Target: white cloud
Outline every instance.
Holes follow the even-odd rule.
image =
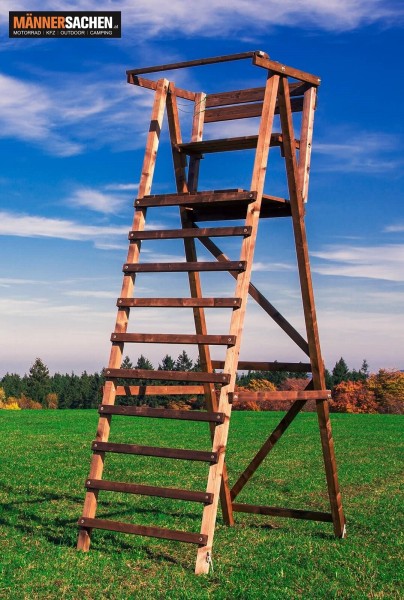
[[[139,184],[135,183],[116,183],[114,184],[109,184],[105,186],[106,191],[107,190],[118,191],[137,191],[139,186]]]
[[[401,142],[398,136],[376,132],[364,132],[352,130],[342,126],[338,132],[327,132],[333,138],[333,142],[322,141],[313,143],[313,154],[323,156],[327,159],[322,163],[317,162],[317,168],[322,171],[335,171],[371,173],[383,173],[396,170],[403,163],[400,150]]]
[[[245,32],[247,27],[250,34],[278,25],[289,26],[309,26],[330,31],[352,30],[363,25],[377,22],[390,23],[399,21],[403,16],[403,8],[394,0],[257,0],[253,2],[246,0],[234,0],[230,3],[224,0],[213,0],[203,3],[193,3],[191,8],[188,0],[174,0],[164,3],[159,0],[126,0],[116,3],[106,0],[32,0],[29,5],[30,10],[110,10],[115,8],[121,10],[124,30],[133,29],[141,39],[176,32],[189,36],[195,34],[203,35],[207,37],[218,35],[224,36],[238,32]],[[6,16],[9,10],[26,10],[26,5],[18,0],[11,2],[3,0],[0,12]]]
[[[368,246],[326,246],[324,250],[311,252],[312,256],[328,262],[325,264],[320,264],[316,261],[313,265],[312,270],[317,273],[324,275],[328,275],[359,278],[377,279],[402,282],[400,281],[404,281],[404,244],[388,244],[390,245]]]
[[[383,231],[387,233],[389,233],[393,232],[393,233],[397,232],[399,233],[404,232],[404,223],[397,223],[393,225],[386,226]]]
[[[106,236],[117,235],[121,236],[127,233],[127,227],[84,225],[71,220],[59,219],[0,211],[0,235],[4,235],[22,237],[40,237],[64,239],[69,240],[86,241],[103,240]]]
[[[89,188],[82,188],[75,191],[71,198],[67,202],[76,207],[84,207],[94,211],[104,213],[104,214],[115,213],[122,208],[125,203],[126,199],[117,195],[107,194],[97,190]]]
[[[116,298],[117,294],[110,291],[94,290],[70,290],[65,292],[64,291],[64,295],[72,296],[76,297],[91,298],[105,299]]]

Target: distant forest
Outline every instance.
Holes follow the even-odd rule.
[[[101,401],[103,387],[105,379],[102,373],[88,374],[85,370],[81,375],[56,373],[51,376],[48,368],[41,359],[37,358],[25,376],[8,372],[0,381],[0,409],[88,409],[98,407]],[[404,402],[404,373],[400,371],[381,369],[375,374],[370,374],[366,359],[359,370],[350,369],[344,359],[340,357],[331,372],[326,370],[326,387],[332,391],[330,410],[336,412],[358,412],[403,414]],[[238,374],[236,388],[254,391],[275,390],[303,390],[309,382],[310,374],[299,372],[250,371]],[[203,396],[118,396],[116,403],[123,405],[139,405],[146,404],[152,407],[164,407],[198,409],[203,406]],[[199,360],[193,362],[184,349],[176,359],[167,354],[158,365],[157,370],[200,371]],[[264,401],[250,401],[242,403],[234,403],[233,408],[237,410],[282,410],[286,408],[285,403]],[[138,369],[155,370],[154,366],[149,359],[141,355],[135,364],[126,356],[121,366],[126,369]],[[145,385],[147,382],[126,380],[118,381],[118,385]],[[309,410],[314,408],[314,403],[308,403]],[[155,381],[154,385],[161,385],[161,382]]]

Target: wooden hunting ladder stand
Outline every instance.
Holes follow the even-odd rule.
[[[92,529],[102,529],[192,543],[197,546],[196,573],[207,573],[209,569],[219,498],[225,523],[233,526],[233,511],[332,522],[336,536],[345,537],[345,522],[339,489],[328,407],[329,392],[326,388],[317,325],[304,218],[304,203],[307,197],[313,124],[319,78],[269,59],[266,53],[258,51],[127,71],[129,83],[154,90],[155,94],[132,230],[129,234],[129,249],[123,279],[109,363],[104,372],[106,378],[96,438],[92,445],[93,452],[83,513],[79,521],[78,549],[88,551]],[[238,503],[235,499],[261,463],[309,399],[316,400],[317,412],[331,512],[289,509]],[[235,385],[238,370],[311,371],[312,377],[306,390],[298,392],[238,392],[238,399],[257,399],[294,401],[290,408],[230,490],[225,460],[232,405],[237,396]],[[250,281],[258,227],[260,218],[291,217],[292,221],[307,337],[306,341]],[[97,498],[100,490],[120,492],[199,502],[204,506],[200,534],[96,518]],[[206,492],[102,480],[104,462],[108,452],[207,462],[209,470]],[[211,451],[146,446],[108,442],[112,415],[209,422],[212,445]],[[211,94],[195,93],[179,88],[165,78],[154,81],[143,78],[142,74],[237,60],[252,59],[252,63],[267,73],[264,87]],[[249,294],[309,358],[309,363],[238,362],[247,302]],[[198,191],[200,161],[204,154],[256,148],[250,189]],[[198,346],[201,372],[121,369],[125,343],[193,344]],[[128,333],[129,315],[139,307],[192,308],[195,326],[194,334]],[[136,275],[143,272],[162,273],[184,272],[188,274],[190,297],[134,297]],[[177,193],[150,195],[163,117],[167,113]],[[146,406],[115,406],[116,396],[130,393],[140,398],[160,394],[204,394],[206,410],[195,411],[153,408]],[[210,140],[202,140],[204,124],[260,116],[258,135]],[[141,262],[141,241],[183,239],[185,262]],[[270,147],[278,147],[285,162],[289,200],[265,194],[264,185]],[[200,272],[229,272],[236,282],[234,297],[203,297]],[[145,229],[147,208],[179,206],[181,229]],[[204,309],[225,308],[231,311],[229,334],[208,335]],[[178,97],[194,103],[192,137],[189,143],[182,142],[177,101]],[[230,260],[211,239],[230,236],[239,237],[241,248],[239,261]],[[197,261],[196,239],[216,258],[212,262]],[[197,222],[242,220],[240,226],[198,227]],[[211,360],[210,344],[227,347],[223,361]],[[301,113],[300,139],[295,138],[292,113]],[[138,379],[141,385],[121,386],[118,379]],[[279,115],[281,130],[273,133],[274,115]]]

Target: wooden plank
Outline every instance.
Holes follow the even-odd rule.
[[[195,544],[200,545],[205,543],[205,538],[202,534],[191,533],[148,526],[142,526],[102,519],[82,517],[78,522],[79,528],[90,529],[100,529],[143,536]]]
[[[282,130],[284,137],[284,149],[288,184],[292,213],[292,218],[300,283],[312,370],[313,383],[314,389],[325,389],[325,380],[324,365],[321,354],[310,265],[306,231],[304,220],[304,209],[300,189],[299,173],[293,141],[294,137],[293,122],[290,112],[290,100],[288,87],[282,79],[279,94],[280,118]],[[324,402],[317,402],[317,410],[329,498],[333,517],[334,532],[337,537],[343,537],[345,533],[345,519],[339,486],[331,427],[328,411],[328,404]]]
[[[207,109],[205,112],[205,123],[218,122],[229,120],[258,117],[261,115],[263,104],[261,103],[250,103],[252,104],[236,105],[225,107]],[[294,98],[291,103],[292,112],[301,112],[303,108],[303,98]],[[279,113],[278,107],[276,107],[275,114]]]
[[[262,462],[275,445],[303,407],[306,401],[299,400],[294,402],[294,403],[265,442],[241,475],[238,478],[231,491],[231,496],[233,500],[238,495]]]
[[[182,420],[201,422],[224,423],[224,414],[216,412],[209,412],[189,410],[182,410],[158,408],[152,408],[144,406],[120,406],[100,405],[99,410],[100,414],[106,414],[126,416],[146,417],[151,418],[160,418]]]
[[[321,78],[315,75],[287,66],[275,61],[260,56],[256,54],[253,58],[253,64],[260,67],[264,68],[272,72],[281,75],[291,77],[295,79],[309,83],[316,86],[319,86],[321,82]]]
[[[299,186],[301,195],[303,202],[307,202],[308,198],[308,189],[310,169],[314,119],[314,114],[316,105],[317,89],[314,87],[310,87],[305,93],[300,137],[301,141],[299,155],[298,171],[299,173]]]
[[[230,151],[252,149],[257,148],[258,136],[253,135],[251,136],[247,136],[201,141],[182,144],[178,144],[179,151],[187,155],[212,153]],[[270,146],[272,147],[281,146],[283,142],[282,135],[278,133],[271,134]],[[299,146],[299,141],[295,139],[295,145],[297,149]]]
[[[207,94],[206,99],[206,108],[220,107],[228,105],[239,104],[251,102],[263,102],[265,91],[265,87],[259,87],[257,88],[253,88],[223,92],[211,94]],[[290,96],[302,96],[308,88],[308,84],[298,82],[296,83],[289,83]]]
[[[249,371],[265,371],[278,372],[287,371],[296,373],[297,372],[304,373],[311,372],[311,363],[294,363],[278,362],[276,361],[272,362],[250,361],[238,361],[238,371],[248,370]],[[212,361],[212,365],[214,369],[224,369],[224,361]]]
[[[265,515],[277,517],[281,517],[292,518],[325,522],[332,522],[332,514],[324,512],[282,508],[270,506],[254,505],[242,503],[233,503],[233,511],[238,512]]]
[[[265,401],[263,400],[274,401],[319,400],[326,400],[331,398],[331,392],[328,390],[304,390],[302,391],[262,391],[258,392],[242,391],[235,392],[233,396],[233,401]]]
[[[178,144],[182,142],[177,102],[173,96],[167,106],[168,119],[176,181],[177,192],[197,192],[201,155],[194,155],[190,157],[188,172],[186,174],[186,162],[183,154],[178,153]],[[220,489],[220,499],[224,523],[228,525],[234,524],[226,465],[224,461],[222,471],[222,479]],[[192,126],[191,141],[196,142],[202,140],[204,121],[203,111],[206,101],[206,95],[202,93],[196,97]],[[204,306],[196,306],[193,310],[195,328],[196,334],[207,335],[207,329]],[[189,272],[188,278],[191,297],[198,299],[203,297],[200,274],[196,272]],[[205,404],[208,411],[217,411],[217,402],[216,391],[212,383],[205,383],[204,388]],[[201,371],[212,372],[209,346],[202,344],[198,346]],[[190,262],[197,262],[196,242],[192,239],[184,239],[184,247],[186,260]],[[195,227],[191,219],[189,209],[183,206],[179,209],[183,229],[191,229]],[[210,432],[212,441],[214,440],[215,426],[210,424]]]
[[[169,239],[201,238],[202,237],[218,237],[241,236],[246,236],[251,234],[251,228],[243,227],[213,227],[209,228],[172,229],[135,232],[129,232],[129,241],[142,240]]]
[[[246,59],[251,58],[255,55],[255,52],[251,51],[247,52],[228,55],[224,55],[215,57],[211,57],[187,61],[157,65],[136,69],[126,70],[127,75],[131,74],[135,75],[165,71],[205,65]]]
[[[176,206],[183,206],[201,205],[206,203],[213,204],[232,201],[236,202],[244,200],[250,201],[254,201],[256,196],[254,192],[247,190],[228,190],[217,192],[213,191],[207,192],[185,193],[158,195],[149,196],[135,200],[135,206],[140,208],[149,207]]]
[[[212,308],[232,308],[240,306],[241,302],[241,298],[119,298],[117,301],[118,306],[133,307],[166,307],[193,308],[197,307]]]
[[[109,379],[114,378],[151,380],[172,381],[189,381],[215,383],[219,383],[223,384],[228,383],[230,376],[226,373],[210,373],[195,371],[196,372],[186,371],[171,371],[157,370],[135,369],[108,368],[103,371],[104,376]]]
[[[227,261],[229,262],[225,265],[221,263],[209,262],[195,262],[151,263],[125,263],[123,269],[125,273],[154,272],[180,272],[203,271],[225,271],[230,270],[239,272],[245,270],[246,266],[245,261]]]
[[[230,220],[245,219],[248,206],[248,202],[228,203],[223,203],[217,207],[210,205],[189,207],[190,216],[193,222],[206,221]],[[272,197],[263,197],[261,207],[260,218],[271,218],[290,217],[291,214],[289,202],[285,199]],[[204,238],[199,240],[204,244]]]
[[[246,309],[246,302],[250,281],[260,213],[261,204],[267,167],[268,154],[271,143],[274,113],[279,82],[277,75],[267,79],[264,103],[259,131],[250,189],[257,191],[257,200],[249,205],[247,211],[245,225],[253,227],[251,236],[242,240],[240,259],[247,261],[246,270],[237,277],[236,290],[235,296],[243,299],[241,307],[233,311],[230,326],[230,335],[236,335],[236,345],[227,349],[225,363],[224,372],[231,374],[230,384],[222,387],[217,410],[225,413],[228,418],[221,427],[216,428],[213,443],[213,450],[226,449],[232,405],[228,402],[228,394],[233,392],[236,380],[236,372]],[[224,463],[224,451],[219,457],[217,466],[209,469],[207,492],[214,493],[214,500],[212,504],[204,507],[202,521],[201,532],[208,534],[208,540],[205,546],[198,548],[195,572],[197,574],[208,573],[210,564],[209,559],[213,542],[218,504],[217,500],[221,482],[221,475]]]
[[[165,110],[169,82],[165,79],[160,79],[157,84],[151,115],[151,119],[146,144],[138,192],[138,197],[150,194],[159,143],[159,139]],[[83,510],[83,517],[92,518],[96,515],[97,501],[97,490],[86,492]],[[89,477],[99,480],[102,476],[104,465],[104,459],[102,455],[94,454],[91,461]],[[109,437],[110,425],[110,417],[100,416],[97,431],[97,439],[101,441],[107,441]],[[116,330],[122,333],[126,331],[129,315],[129,309],[125,307],[117,309]],[[123,346],[112,345],[109,361],[109,367],[118,367],[122,364],[123,353]],[[80,528],[77,545],[77,550],[88,551],[90,546],[90,529]],[[134,276],[124,274],[121,291],[121,297],[132,297],[134,289]],[[103,404],[114,404],[116,395],[114,382],[109,381],[104,385]],[[144,230],[146,211],[135,211],[134,221],[132,226],[133,230]],[[127,257],[127,262],[134,263],[138,261],[140,249],[140,242],[136,244],[130,244]]]
[[[95,452],[104,452],[119,453],[135,455],[184,460],[201,461],[211,463],[216,463],[218,459],[218,452],[210,452],[195,450],[146,446],[130,444],[103,442],[94,441],[92,444],[92,450]]]
[[[115,343],[117,342],[132,343],[147,343],[170,344],[197,344],[220,345],[234,345],[236,340],[235,336],[223,335],[209,335],[187,334],[167,334],[145,333],[126,333],[122,334],[114,333],[111,336],[111,341]]]
[[[204,392],[204,388],[202,385],[198,386],[187,386],[183,385],[177,386],[172,385],[164,386],[157,386],[149,385],[135,386],[131,385],[127,386],[122,386],[118,385],[116,388],[116,395],[119,396],[140,396],[138,397],[161,395],[167,396],[170,395],[202,395]]]
[[[150,486],[103,480],[86,479],[85,488],[125,493],[182,500],[210,504],[213,499],[212,495],[202,492],[173,488]]]

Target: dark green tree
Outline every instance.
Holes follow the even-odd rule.
[[[24,391],[24,383],[22,379],[19,374],[13,373],[6,373],[6,375],[2,378],[1,382],[1,386],[4,390],[6,398],[11,397],[19,398]]]
[[[183,350],[181,354],[178,357],[175,363],[175,369],[173,370],[180,371],[191,371],[193,367],[193,362],[187,354],[185,350]]]
[[[169,354],[165,355],[158,367],[158,370],[171,371],[175,370],[175,361]]]
[[[27,381],[27,393],[30,398],[44,405],[47,394],[51,392],[51,382],[48,369],[39,357],[34,362],[29,371],[29,375]]]
[[[349,369],[345,360],[341,357],[336,363],[333,369],[332,374],[333,382],[333,386],[337,385],[343,381],[348,381],[351,375]]]

